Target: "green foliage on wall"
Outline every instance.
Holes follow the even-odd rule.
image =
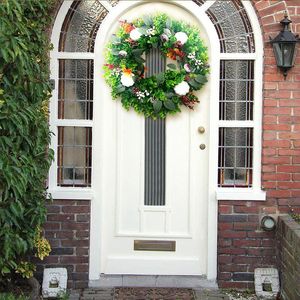
[[[52,157],[52,152],[48,148],[50,137],[48,125],[48,102],[50,95],[48,54],[50,47],[48,37],[45,31],[50,23],[50,11],[53,4],[53,0],[0,0],[0,7],[0,277],[13,272],[23,264],[27,254],[32,252],[39,229],[45,220],[46,214],[45,204],[46,200],[46,180]]]

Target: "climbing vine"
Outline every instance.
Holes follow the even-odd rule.
[[[50,0],[2,0],[0,4],[0,132],[0,278],[17,272],[26,277],[30,277],[34,268],[27,260],[29,254],[36,252],[38,257],[42,258],[50,252],[49,245],[41,234],[41,227],[46,217],[46,180],[52,157],[52,151],[48,149],[50,138],[48,123],[48,102],[51,90],[49,82],[49,62],[47,58],[50,46],[46,30],[50,23],[50,13],[54,1]]]

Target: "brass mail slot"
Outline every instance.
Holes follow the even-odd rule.
[[[176,241],[156,240],[134,240],[134,250],[139,251],[176,251]]]

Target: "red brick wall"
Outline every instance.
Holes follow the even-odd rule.
[[[282,28],[279,22],[283,17],[286,10],[292,22],[292,32],[300,33],[300,4],[299,0],[274,1],[262,0],[257,1],[253,0],[252,3],[256,10],[262,28],[264,43],[264,62],[263,111],[262,176],[262,186],[267,192],[267,202],[243,201],[219,201],[218,248],[218,282],[221,287],[253,288],[253,271],[255,267],[261,267],[276,266],[276,251],[275,234],[262,231],[259,226],[259,221],[264,214],[275,214],[295,212],[300,213],[300,53],[299,49],[295,67],[290,70],[285,81],[281,72],[277,67],[268,36],[275,37]]]
[[[278,222],[277,238],[278,242],[278,255],[280,263],[281,283],[281,289],[282,299],[296,300],[300,299],[300,257],[299,253],[300,249],[300,224],[296,223],[290,216],[286,215],[284,216],[280,216]]]
[[[89,258],[89,245],[90,223],[90,201],[83,200],[79,201],[65,200],[54,200],[48,207],[47,221],[44,227],[45,231],[45,236],[50,242],[52,250],[50,255],[41,262],[40,260],[35,260],[37,267],[37,277],[42,280],[42,272],[45,267],[63,267],[68,269],[68,288],[82,288],[87,286],[88,280]]]

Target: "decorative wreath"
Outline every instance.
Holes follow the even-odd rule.
[[[207,81],[207,75],[209,71],[207,49],[204,45],[200,37],[198,29],[183,22],[172,20],[165,14],[161,14],[153,16],[145,16],[130,23],[123,20],[118,30],[111,40],[107,47],[105,70],[105,79],[112,89],[112,95],[114,99],[120,98],[123,106],[127,109],[132,108],[139,113],[143,114],[147,117],[157,118],[158,117],[165,118],[167,114],[173,114],[180,111],[180,106],[183,105],[193,110],[195,104],[200,101],[192,92],[199,90]],[[149,52],[151,48],[156,48],[160,49],[161,53],[176,63],[168,63],[166,71],[152,76],[147,76],[147,70],[144,57]]]

